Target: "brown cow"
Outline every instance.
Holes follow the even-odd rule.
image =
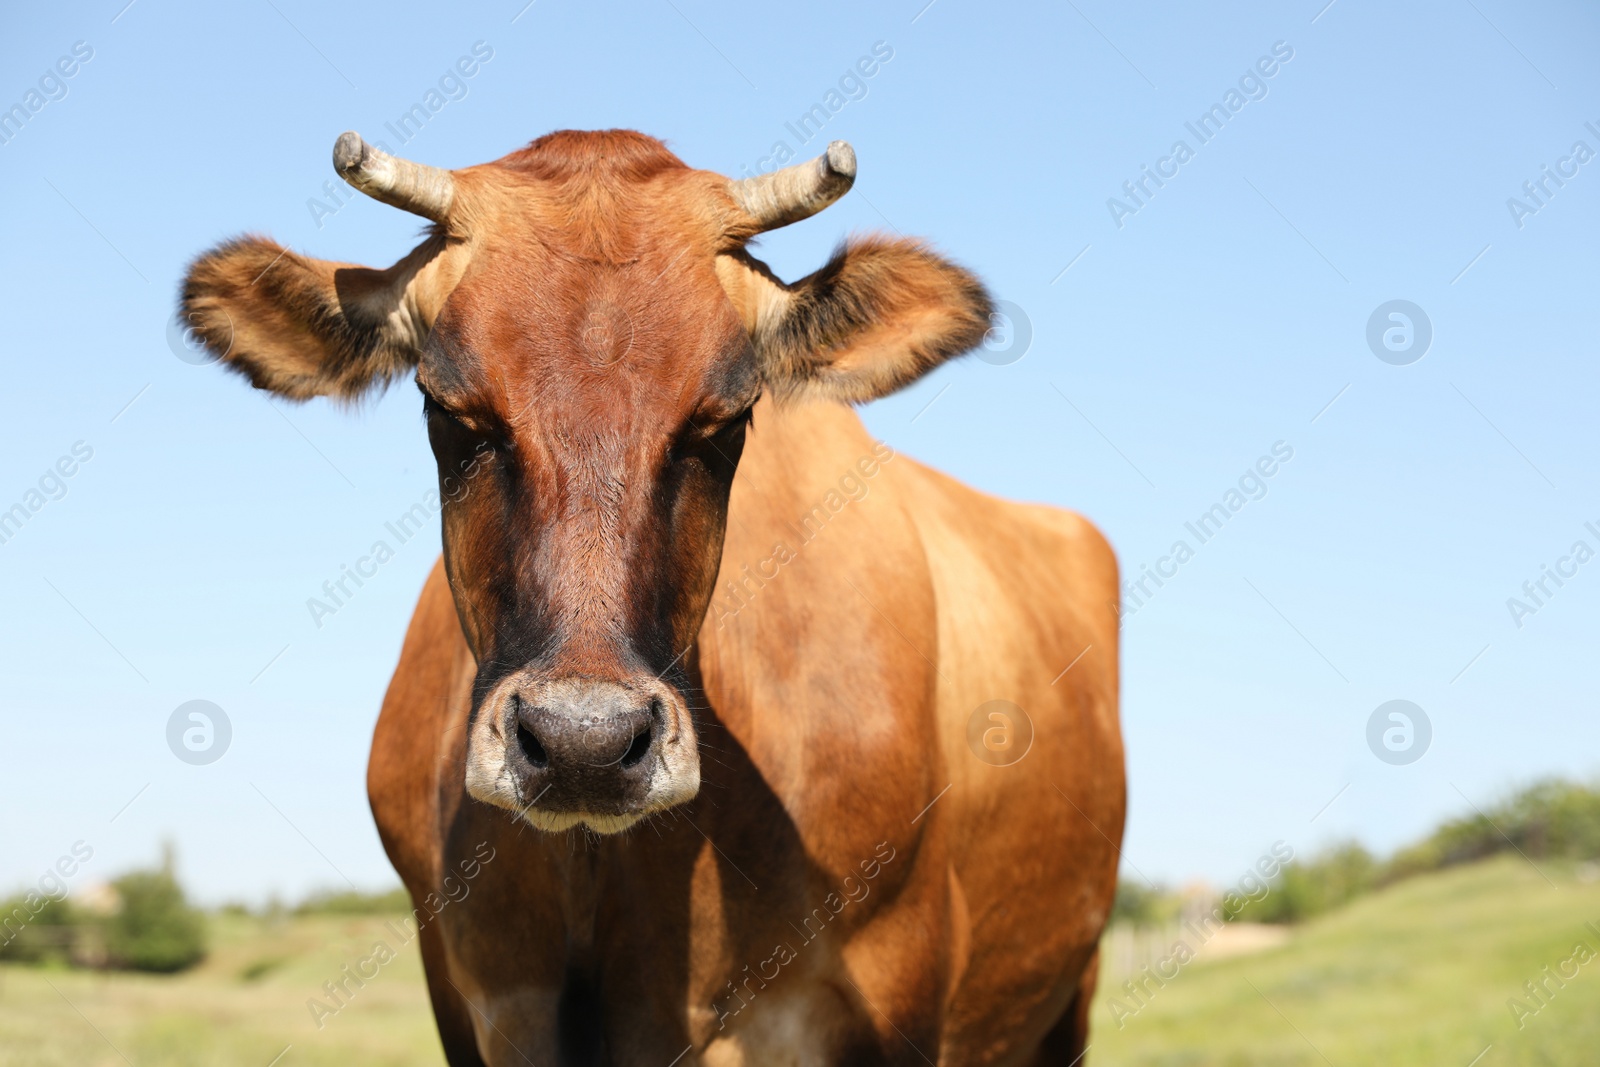
[[[1116,563],[1103,538],[1079,516],[999,501],[963,487],[872,440],[848,405],[885,395],[980,342],[991,306],[977,279],[912,240],[871,238],[848,242],[819,272],[788,286],[745,250],[753,235],[818,212],[849,189],[856,159],[841,141],[814,162],[741,182],[689,168],[651,137],[616,131],[555,133],[490,164],[449,172],[394,159],[346,133],[335,148],[336,169],[359,190],[434,221],[426,240],[387,271],[306,259],[259,237],[225,243],[192,265],[182,310],[228,365],[279,396],[352,398],[414,370],[441,476],[444,555],[424,589],[374,736],[368,791],[384,844],[419,909],[422,953],[442,1041],[451,1064],[1070,1064],[1084,1050],[1099,936],[1111,905],[1125,807],[1117,686]]]

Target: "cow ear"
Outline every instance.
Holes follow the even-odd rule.
[[[439,302],[430,298],[439,287],[445,238],[433,236],[393,267],[381,270],[299,256],[266,239],[250,236],[226,242],[200,256],[190,267],[181,294],[179,320],[216,357],[260,388],[297,401],[324,395],[350,401],[413,368]]]
[[[777,396],[811,394],[854,404],[875,399],[903,387],[944,362],[978,347],[991,324],[992,301],[981,282],[971,273],[934,253],[920,241],[873,236],[853,239],[840,247],[822,269],[788,287],[766,275],[767,285],[750,284],[745,289],[764,293],[761,305],[751,317],[752,335],[769,386]]]

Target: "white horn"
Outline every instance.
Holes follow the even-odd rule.
[[[808,162],[794,165],[772,173],[744,179],[729,179],[729,190],[734,199],[758,225],[760,231],[778,228],[814,215],[844,195],[852,186],[857,170],[855,153],[846,141],[833,141],[822,156]]]
[[[454,195],[453,174],[448,170],[420,164],[390,155],[369,145],[356,132],[348,131],[338,137],[333,152],[333,163],[340,176],[353,187],[377,200],[440,223],[447,217]]]

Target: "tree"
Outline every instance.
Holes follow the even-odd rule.
[[[175,877],[172,847],[166,845],[162,865],[158,870],[135,871],[112,882],[121,897],[121,908],[106,924],[106,948],[111,965],[137,970],[170,973],[185,969],[203,958],[206,950],[204,917],[190,905]]]

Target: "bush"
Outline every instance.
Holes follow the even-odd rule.
[[[401,914],[407,913],[413,908],[410,896],[402,886],[379,893],[365,893],[354,891],[321,893],[312,895],[294,909],[295,915],[357,915],[361,916]]]
[[[1112,909],[1111,921],[1129,923],[1140,926],[1154,925],[1171,918],[1178,908],[1172,893],[1129,880],[1119,879]]]
[[[1228,917],[1248,921],[1280,923],[1298,922],[1334,908],[1368,890],[1410,877],[1516,850],[1534,859],[1594,860],[1600,857],[1600,789],[1549,779],[1525,789],[1486,811],[1447,822],[1425,839],[1396,853],[1387,863],[1380,864],[1358,844],[1342,845],[1308,862],[1292,862],[1271,884],[1269,894]]]
[[[1448,822],[1423,841],[1397,853],[1384,873],[1385,882],[1468,862],[1515,848],[1531,858],[1600,859],[1600,791],[1559,780],[1548,780],[1533,785],[1487,811]]]
[[[1298,922],[1332,909],[1367,891],[1377,884],[1380,868],[1375,858],[1357,843],[1351,842],[1336,847],[1309,861],[1297,861],[1289,863],[1270,884],[1267,896],[1247,902],[1244,907],[1229,915],[1230,920],[1272,923],[1289,923]]]
[[[76,916],[66,899],[55,899],[35,892],[0,901],[0,960],[32,963],[54,960],[66,961],[71,959],[76,941]]]
[[[131,969],[163,973],[177,972],[193,965],[205,957],[205,923],[201,913],[189,905],[173,874],[170,854],[160,870],[135,872],[123,876],[112,883],[121,898],[121,909],[105,921],[105,948],[110,965]]]

